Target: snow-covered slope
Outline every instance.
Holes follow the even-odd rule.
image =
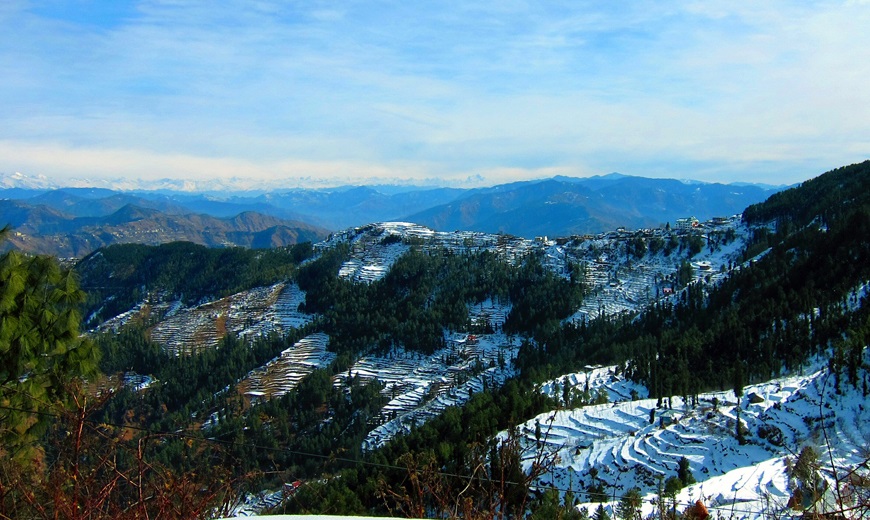
[[[686,457],[697,483],[683,489],[677,496],[680,511],[700,499],[713,514],[758,517],[762,511],[783,512],[794,489],[785,470],[804,446],[811,446],[821,453],[822,474],[833,484],[828,448],[841,475],[870,458],[870,409],[862,389],[843,384],[839,394],[828,370],[819,365],[810,374],[789,376],[745,388],[743,397],[738,400],[732,391],[703,394],[696,406],[676,396],[659,408],[655,399],[625,400],[633,392],[642,397],[646,393],[617,374],[615,367],[599,368],[586,373],[568,375],[544,385],[541,390],[556,396],[566,382],[584,386],[588,375],[590,388],[604,388],[615,402],[573,409],[556,410],[536,417],[520,426],[529,467],[538,449],[558,453],[558,463],[537,482],[540,487],[553,486],[563,491],[570,489],[583,501],[590,499],[583,490],[594,483],[590,470],[596,467],[598,481],[611,499],[606,503],[612,512],[621,495],[636,485],[645,493],[644,512],[653,512],[658,480],[676,476],[679,458]],[[738,405],[748,442],[741,446],[735,434]],[[592,512],[598,504],[583,504]],[[542,434],[536,440],[536,426]],[[825,443],[824,432],[831,443]]]
[[[322,333],[315,333],[298,341],[264,366],[254,370],[238,383],[238,390],[253,400],[264,399],[269,399],[282,396],[293,389],[308,375],[316,369],[328,366],[337,356],[333,353],[327,351],[329,337]]]
[[[368,450],[381,446],[400,432],[409,432],[413,425],[418,426],[438,415],[450,406],[460,406],[469,400],[472,394],[502,385],[507,378],[515,375],[511,362],[516,355],[520,344],[500,331],[509,309],[489,301],[474,306],[469,310],[472,321],[485,313],[496,332],[492,334],[445,333],[448,347],[427,357],[399,349],[386,356],[365,356],[351,367],[349,376],[358,376],[365,380],[375,380],[385,385],[383,392],[392,398],[380,413],[380,422],[368,435],[363,443],[363,449]]]

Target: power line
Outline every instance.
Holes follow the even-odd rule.
[[[176,437],[182,439],[188,439],[231,447],[246,447],[266,451],[287,453],[303,457],[309,457],[332,461],[342,462],[359,465],[407,472],[410,468],[391,464],[381,463],[338,456],[306,452],[289,448],[278,448],[250,443],[230,441],[210,437],[206,437],[189,434],[182,431],[170,432],[152,430],[144,427],[84,419],[83,422],[93,427],[108,426],[137,431],[156,436]],[[529,489],[540,490],[553,490],[563,492],[575,493],[575,489],[565,488],[551,484],[541,485],[493,479],[485,476],[465,475],[437,470],[432,470],[431,474],[443,477],[470,480],[477,480],[508,485],[529,485]],[[5,410],[25,413],[60,419],[67,418],[62,415],[50,412],[12,407],[0,405],[0,410]],[[709,510],[722,510],[734,513],[757,514],[764,510],[737,509],[730,505],[704,505]],[[641,498],[641,503],[648,503],[655,506],[659,506],[659,497],[647,498]],[[628,496],[624,494],[618,494],[608,495],[616,502]],[[691,507],[696,503],[691,501],[684,504],[677,503],[678,507]]]

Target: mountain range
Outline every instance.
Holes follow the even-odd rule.
[[[168,190],[150,191],[120,191],[103,188],[35,188],[18,177],[6,176],[0,182],[0,223],[9,224],[18,232],[8,244],[27,251],[79,258],[104,245],[120,242],[155,244],[184,239],[210,246],[268,247],[324,238],[329,232],[381,221],[410,221],[438,230],[459,230],[509,234],[522,237],[579,235],[597,233],[621,227],[632,229],[655,227],[682,217],[694,216],[702,220],[717,216],[730,216],[782,189],[756,185],[716,184],[611,174],[586,178],[557,177],[474,189],[394,186],[349,186],[327,189],[293,189],[258,193],[229,191],[221,195]]]
[[[742,209],[739,216],[701,221],[694,230],[662,227],[553,238],[435,229],[409,222],[370,223],[330,233],[324,241],[270,249],[212,248],[181,241],[157,246],[114,243],[76,262],[65,282],[86,291],[81,323],[101,355],[92,391],[110,388],[91,408],[53,420],[41,446],[45,472],[14,472],[11,495],[40,516],[77,489],[59,483],[84,481],[82,496],[108,511],[152,510],[202,497],[203,517],[242,516],[260,513],[386,515],[480,518],[710,518],[870,518],[870,410],[866,406],[870,388],[870,161],[836,169]],[[106,216],[71,216],[89,206],[71,198],[65,212],[37,204],[46,227],[61,214],[110,226],[172,214],[127,203]],[[574,181],[560,178],[493,189],[481,213],[522,205]],[[5,335],[32,329],[21,313],[3,318]],[[6,367],[27,354],[28,341],[16,341],[7,352]],[[610,176],[585,187],[594,194],[625,178]],[[102,200],[115,194],[79,192],[85,200]],[[238,227],[253,230],[253,216],[242,213]],[[54,318],[41,304],[33,306],[42,321]],[[31,371],[11,380],[31,385]],[[678,203],[664,195],[648,205]],[[402,192],[382,190],[385,200]]]
[[[82,257],[99,248],[116,243],[134,243],[154,245],[177,241],[188,241],[212,247],[238,246],[256,248],[275,247],[322,239],[328,233],[325,229],[302,222],[286,220],[259,213],[247,211],[231,217],[221,218],[208,215],[161,210],[128,203],[114,210],[113,203],[125,196],[111,195],[105,198],[69,204],[70,213],[45,204],[30,204],[26,201],[0,200],[0,220],[14,228],[4,246],[35,253],[64,257]],[[55,192],[42,196],[58,200]],[[70,198],[58,199],[69,202]],[[84,213],[78,217],[75,212]]]

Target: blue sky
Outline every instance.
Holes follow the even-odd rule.
[[[492,1],[381,2],[122,0],[2,0],[0,10],[0,173],[20,172],[57,179],[235,179],[253,184],[318,186],[351,182],[401,182],[476,185],[559,175],[582,176],[610,173],[729,182],[793,183],[870,156],[870,1],[748,2],[719,1],[553,2]]]

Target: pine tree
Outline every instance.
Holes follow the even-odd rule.
[[[30,442],[52,422],[52,407],[62,403],[66,397],[66,385],[73,379],[92,376],[97,372],[98,351],[92,343],[81,338],[79,332],[80,315],[78,309],[85,296],[72,272],[61,268],[53,258],[42,256],[30,256],[14,251],[10,251],[0,256],[0,402],[4,406],[0,411],[0,440],[7,457],[22,453],[27,450],[18,450]],[[8,226],[0,230],[0,241],[4,240],[9,232]]]
[[[592,520],[610,520],[609,516],[604,508],[603,504],[599,504],[596,510],[592,516]]]
[[[690,467],[690,463],[686,457],[681,457],[678,462],[678,469],[677,476],[685,487],[694,484],[696,481],[691,471]]]
[[[738,440],[741,445],[745,444],[745,439],[741,428],[740,411],[741,410],[740,401],[743,395],[744,377],[742,363],[738,360],[735,366],[733,374],[734,380],[734,392],[737,399],[737,404],[735,408],[736,416],[736,420],[735,433]]]
[[[621,498],[616,510],[617,515],[620,520],[635,520],[639,516],[642,503],[642,498],[640,489],[636,487],[633,487],[626,492]]]

